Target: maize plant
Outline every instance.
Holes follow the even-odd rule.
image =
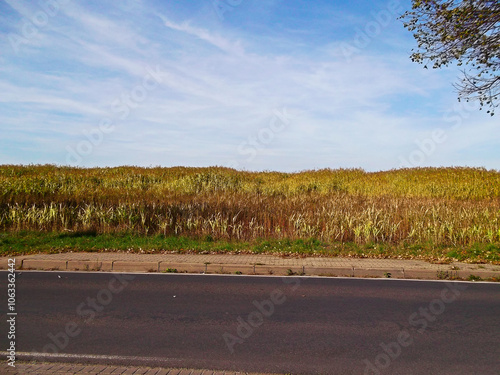
[[[132,232],[143,235],[181,235],[195,238],[232,239],[248,241],[260,238],[279,239],[316,239],[327,242],[386,243],[427,244],[458,246],[477,243],[500,244],[500,175],[498,171],[475,168],[420,168],[371,173],[358,169],[319,170],[296,173],[264,172],[244,172],[222,167],[200,168],[146,168],[132,167],[84,169],[46,165],[34,166],[18,166],[2,165],[0,169],[0,231],[93,231],[97,233]]]

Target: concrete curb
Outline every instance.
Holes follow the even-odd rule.
[[[279,265],[249,264],[238,264],[184,263],[164,261],[111,261],[53,260],[27,259],[17,259],[16,269],[32,270],[61,271],[96,271],[119,272],[151,272],[174,273],[200,273],[223,274],[266,275],[299,275],[345,277],[393,278],[398,279],[450,279],[475,277],[485,279],[495,277],[500,279],[500,272],[488,270],[442,270],[389,267],[383,268],[372,268],[352,266],[348,267],[285,266]],[[8,269],[8,258],[0,258],[0,269]]]
[[[68,261],[60,260],[42,260],[30,259],[26,259],[21,262],[21,267],[25,269],[31,269],[54,270],[68,270]]]

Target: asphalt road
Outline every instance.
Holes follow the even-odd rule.
[[[427,282],[365,279],[287,278],[162,274],[140,275],[117,275],[106,273],[56,273],[22,272],[16,279],[16,349],[18,353],[59,353],[59,361],[94,362],[265,372],[303,374],[500,374],[500,284]],[[6,272],[1,272],[1,351],[8,348]]]

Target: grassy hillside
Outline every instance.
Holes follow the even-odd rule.
[[[481,169],[461,168],[434,168],[408,169],[369,173],[357,169],[309,171],[291,174],[272,172],[252,173],[223,168],[145,168],[129,167],[84,169],[49,166],[4,166],[0,167],[0,250],[4,253],[20,253],[38,250],[56,251],[60,250],[141,249],[148,251],[158,250],[241,251],[315,252],[330,255],[339,255],[417,258],[448,260],[452,259],[495,262],[500,261],[500,172]]]

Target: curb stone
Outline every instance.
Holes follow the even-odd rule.
[[[16,269],[36,270],[83,271],[133,272],[192,273],[263,275],[295,275],[349,277],[370,277],[402,279],[450,279],[475,277],[483,279],[500,278],[500,265],[478,265],[462,263],[444,264],[432,264],[421,261],[386,259],[328,258],[281,258],[276,256],[246,255],[213,255],[191,254],[135,254],[113,253],[63,253],[59,254],[38,254],[16,257]],[[8,268],[8,257],[0,257],[0,270]]]

